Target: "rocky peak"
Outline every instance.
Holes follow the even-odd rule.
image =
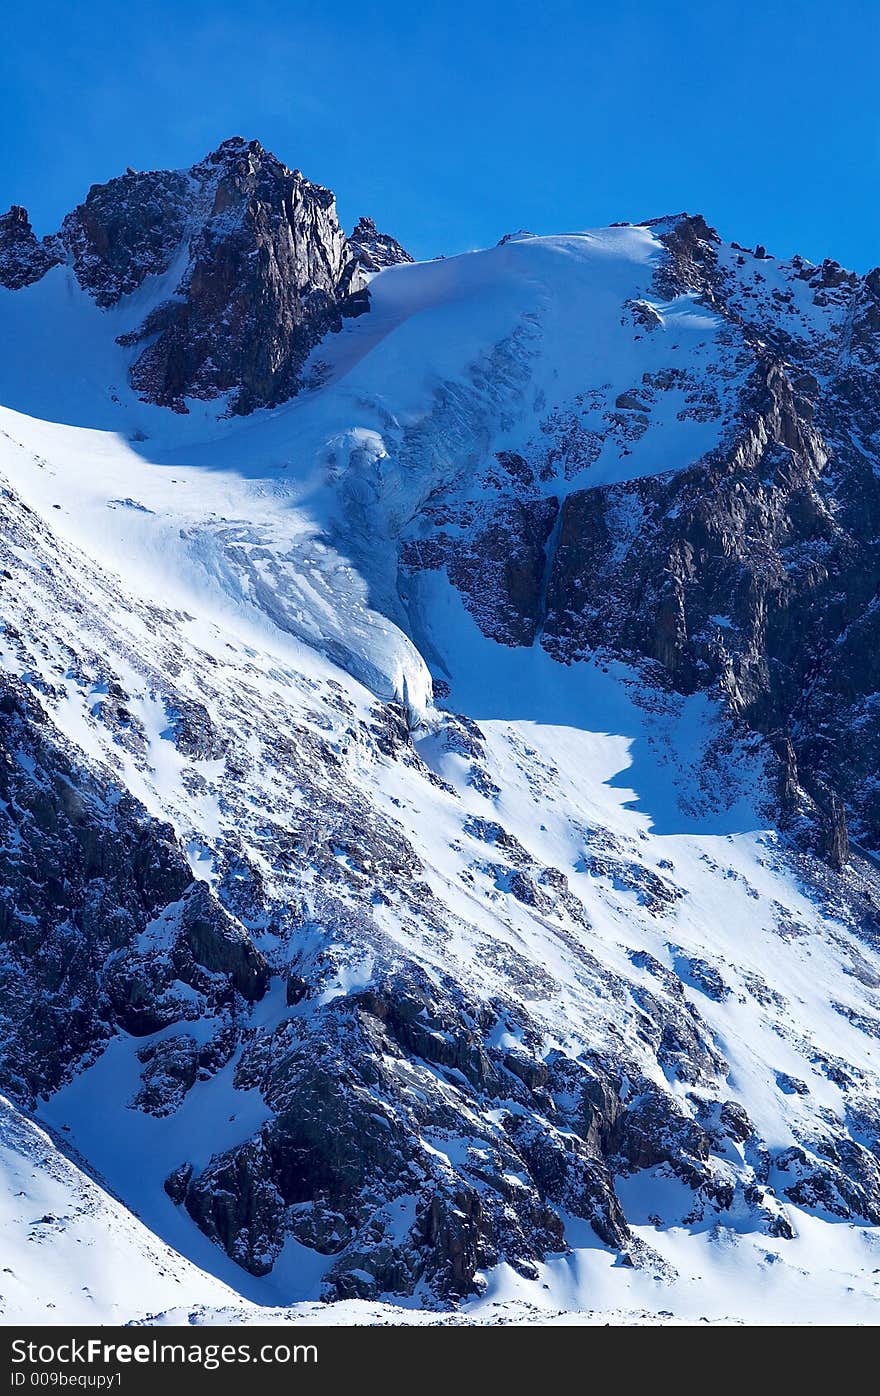
[[[715,244],[721,244],[721,237],[715,228],[710,225],[702,214],[690,214],[685,211],[675,214],[668,214],[644,221],[640,226],[651,228],[656,235],[664,239],[675,236],[685,241],[694,242],[700,241]],[[627,226],[626,223],[614,226]]]
[[[684,213],[650,221],[644,226],[651,227],[669,253],[666,265],[657,276],[657,290],[670,298],[689,291],[697,291],[710,305],[715,303],[717,248],[721,242],[719,234],[707,222],[701,214],[693,215]]]
[[[7,245],[11,246],[18,242],[25,243],[29,245],[36,242],[30,223],[27,211],[24,207],[17,205],[12,205],[7,213],[0,216],[0,230]]]
[[[63,249],[59,247],[57,239],[37,239],[31,226],[26,208],[13,204],[7,213],[0,215],[0,284],[8,289],[17,290],[38,280],[54,265],[64,260]]]
[[[233,135],[188,170],[138,172],[129,167],[123,175],[91,188],[85,200],[65,218],[59,236],[38,243],[23,209],[16,206],[0,219],[0,284],[15,290],[39,279],[51,266],[69,259],[78,282],[102,308],[110,308],[142,286],[148,277],[168,277],[165,297],[136,329],[119,340],[126,347],[143,346],[131,362],[131,381],[146,400],[183,411],[188,397],[226,397],[230,411],[240,413],[287,399],[299,389],[302,365],[313,347],[327,333],[341,328],[342,318],[369,309],[365,272],[411,260],[408,253],[369,219],[361,219],[349,241],[339,223],[333,193],[290,168],[256,141]]]
[[[367,217],[361,217],[347,240],[355,257],[364,269],[370,272],[375,272],[387,267],[404,263],[411,263],[413,259],[397,240],[387,234],[379,232],[374,221]]]
[[[312,347],[328,332],[341,328],[342,315],[366,309],[365,301],[350,299],[364,285],[339,223],[332,192],[306,179],[299,170],[291,170],[257,143],[234,137],[189,171],[188,182],[197,189],[195,215],[190,224],[187,263],[170,299],[153,311],[127,343],[151,340],[131,368],[131,381],[149,401],[184,411],[187,396],[206,398],[227,394],[231,412],[244,412],[289,398],[299,387],[299,373]]]
[[[243,412],[288,398],[298,389],[300,368],[312,347],[328,331],[340,329],[342,315],[366,309],[364,301],[348,301],[364,285],[337,218],[333,193],[289,169],[259,143],[236,136],[226,141],[188,171],[128,173],[106,185],[93,187],[83,205],[66,218],[62,234],[71,252],[78,280],[102,306],[110,306],[142,284],[146,276],[167,274],[179,262],[182,274],[168,285],[168,295],[122,343],[129,347],[149,341],[131,365],[131,381],[147,400],[184,411],[187,397],[228,397],[230,411]]]
[[[259,140],[247,141],[243,136],[235,135],[221,142],[219,146],[204,158],[202,165],[216,165],[221,164],[231,159],[238,159],[244,151],[255,157],[268,156],[272,161],[276,158],[266,151]]]
[[[209,214],[213,218],[231,209],[244,209],[252,199],[261,195],[269,196],[291,183],[307,185],[328,207],[335,201],[332,192],[307,180],[299,169],[291,169],[257,140],[247,141],[238,135],[226,140],[188,171],[196,184],[206,189],[211,197]]]

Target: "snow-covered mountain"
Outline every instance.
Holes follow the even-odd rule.
[[[514,234],[492,249],[419,265],[366,217],[345,237],[331,194],[237,137],[188,171],[127,175],[93,190],[56,235],[38,242],[21,207],[0,218],[0,467],[3,475],[0,820],[0,1113],[1,1321],[239,1320],[301,1314],[424,1322],[453,1307],[463,1320],[876,1320],[880,1286],[880,823],[877,598],[880,593],[880,279],[736,247],[691,215],[551,237]]]

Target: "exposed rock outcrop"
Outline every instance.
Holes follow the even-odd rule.
[[[397,240],[387,234],[379,232],[374,221],[367,217],[361,217],[348,238],[349,245],[354,255],[366,271],[375,272],[391,266],[410,263],[414,260]]]
[[[81,287],[91,294],[98,305],[105,309],[139,288],[148,276],[159,276],[168,272],[197,213],[203,189],[201,183],[186,172],[129,172],[102,185],[93,185],[84,202],[64,218],[60,236],[72,260],[75,275]]]
[[[18,290],[39,280],[54,266],[65,260],[65,252],[60,240],[56,238],[37,239],[32,229],[26,209],[14,204],[7,213],[0,215],[0,285],[11,290]]]
[[[99,1051],[117,1026],[139,1035],[219,1007],[239,993],[245,1001],[261,997],[266,985],[266,968],[261,956],[204,885],[196,884],[170,827],[150,818],[142,806],[88,769],[66,745],[22,682],[0,674],[0,938],[6,951],[0,973],[0,997],[5,1025],[0,1067],[0,1087],[26,1101],[57,1087],[75,1066]]]

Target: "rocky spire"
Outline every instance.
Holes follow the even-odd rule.
[[[38,281],[51,267],[64,260],[63,249],[56,238],[38,240],[33,232],[26,208],[14,204],[6,214],[0,215],[0,285],[8,289],[16,290]]]
[[[379,232],[374,221],[367,217],[361,217],[352,232],[348,240],[354,256],[367,271],[375,272],[387,267],[404,263],[411,263],[413,259],[397,240],[387,234]]]
[[[152,341],[132,366],[132,382],[149,400],[181,409],[189,396],[214,397],[228,392],[232,410],[242,412],[284,400],[298,390],[300,369],[312,348],[327,332],[340,329],[343,315],[367,308],[365,302],[349,300],[364,284],[339,223],[333,193],[289,169],[256,141],[247,143],[237,137],[227,141],[186,175],[188,259],[172,299],[161,304],[127,342]]]

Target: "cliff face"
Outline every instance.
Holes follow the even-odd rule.
[[[180,408],[187,396],[212,397],[229,392],[232,410],[240,413],[288,399],[300,384],[299,373],[311,349],[327,333],[340,328],[342,315],[366,308],[353,297],[363,287],[358,265],[338,223],[333,195],[286,168],[255,143],[228,142],[191,174],[206,212],[189,238],[189,261],[172,299],[157,308],[129,342],[149,341],[132,366],[132,384],[151,401]]]
[[[166,274],[175,258],[198,208],[199,182],[185,172],[130,172],[103,185],[92,186],[84,203],[67,215],[59,235],[73,266],[77,281],[103,309],[116,304],[120,298],[137,290],[148,276]]]
[[[876,465],[880,423],[880,289],[876,271],[860,279],[827,262],[820,268],[794,263],[769,288],[758,258],[735,248],[718,253],[715,239],[696,238],[689,228],[686,257],[672,238],[667,273],[678,293],[696,288],[753,350],[755,362],[738,404],[738,419],[726,443],[693,468],[666,480],[569,497],[549,581],[545,644],[564,656],[605,645],[654,660],[678,690],[720,689],[734,714],[778,744],[792,744],[804,791],[819,806],[823,841],[834,859],[846,848],[839,826],[845,804],[856,838],[871,850],[880,847],[880,804],[871,771],[880,738],[874,695],[880,686],[876,644],[880,587],[880,475]],[[640,528],[622,533],[612,520],[634,509]],[[589,604],[577,603],[589,588]]]
[[[196,883],[171,827],[150,818],[139,802],[115,790],[67,745],[23,684],[4,675],[0,689],[0,741],[5,758],[0,767],[0,874],[2,881],[0,932],[5,953],[0,988],[6,1035],[0,1074],[0,1088],[27,1102],[60,1086],[74,1064],[94,1059],[119,1028],[140,1037],[196,1015],[208,1020],[239,994],[250,1003],[262,997],[267,984],[266,965],[240,927],[227,915],[203,883]],[[163,926],[161,952],[149,927]]]

